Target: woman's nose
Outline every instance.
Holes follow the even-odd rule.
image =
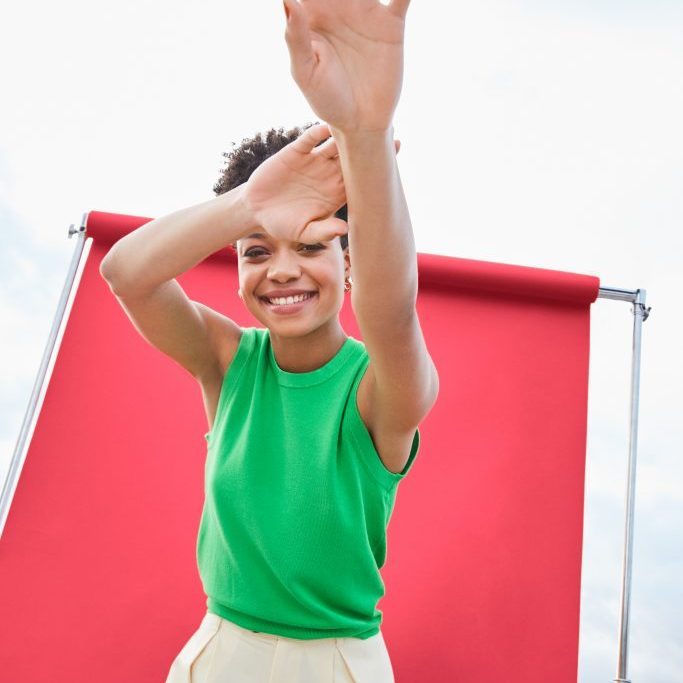
[[[300,275],[300,267],[295,256],[287,253],[281,253],[273,256],[268,272],[268,277],[274,279],[285,278],[289,279]]]

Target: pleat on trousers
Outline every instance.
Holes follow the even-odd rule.
[[[251,631],[207,611],[199,626],[171,664],[166,683],[395,683],[390,657],[381,631],[365,640],[351,637],[304,640]]]

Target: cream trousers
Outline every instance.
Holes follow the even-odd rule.
[[[190,638],[172,663],[165,683],[395,683],[391,662],[381,631],[367,639],[351,638],[294,639],[245,629],[208,611],[197,630]]]

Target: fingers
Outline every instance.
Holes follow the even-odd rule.
[[[410,0],[391,0],[387,7],[389,11],[393,13],[393,14],[402,18],[405,18],[409,4],[410,4]]]
[[[302,239],[311,243],[330,241],[337,237],[348,233],[348,224],[344,221],[336,217],[332,216],[325,219],[312,221],[307,224]]]
[[[317,154],[327,157],[329,159],[333,159],[338,156],[339,153],[336,141],[333,137],[329,137],[326,141],[314,149],[312,153]]]
[[[304,133],[291,143],[293,149],[298,152],[304,154],[308,154],[321,142],[332,136],[327,123],[322,123],[318,123],[306,129]]]
[[[287,17],[286,22],[285,38],[290,56],[290,71],[296,83],[307,82],[317,62],[312,46],[311,35],[308,26],[308,21],[305,11],[300,5],[298,0],[283,0]]]

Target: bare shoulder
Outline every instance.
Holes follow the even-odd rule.
[[[228,317],[200,303],[196,302],[198,308],[205,321],[211,341],[215,361],[205,373],[197,378],[201,390],[209,431],[213,427],[224,377],[235,356],[242,335],[243,329]]]
[[[377,392],[374,391],[376,380],[372,361],[370,361],[358,387],[357,398],[357,405],[360,416],[370,435],[376,450],[384,466],[393,473],[400,473],[405,467],[409,458],[414,436],[414,430],[407,433],[396,433],[383,426],[381,419],[383,412],[381,406],[377,405]]]
[[[221,382],[235,355],[241,339],[243,329],[230,318],[215,310],[199,302],[194,302],[204,319],[215,361],[212,368],[207,371],[207,376],[204,380]]]

